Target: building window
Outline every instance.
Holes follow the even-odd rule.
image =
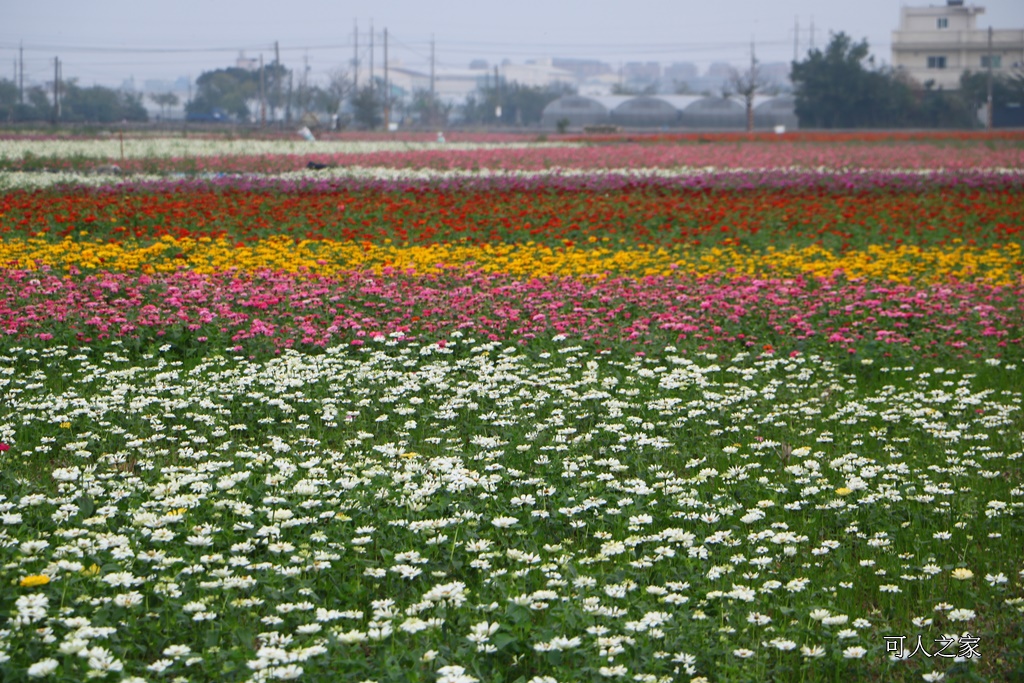
[[[937,29],[944,29],[948,28],[948,17],[938,17],[936,21],[937,21]]]
[[[991,55],[991,67],[995,69],[1001,68],[1001,55]],[[987,55],[983,55],[981,58],[981,68],[988,68],[990,64],[990,57]]]
[[[945,69],[947,64],[946,61],[946,56],[928,56],[927,59],[927,68],[932,69]]]

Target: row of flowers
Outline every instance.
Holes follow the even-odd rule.
[[[989,140],[989,146],[967,146],[916,141],[833,145],[787,141],[704,144],[653,144],[641,142],[589,145],[576,142],[459,143],[379,141],[375,142],[279,140],[219,140],[184,138],[35,141],[31,140],[0,140],[0,164],[12,169],[85,170],[116,162],[122,172],[183,173],[221,172],[238,173],[282,173],[305,168],[311,160],[319,165],[448,170],[508,170],[652,168],[735,168],[754,169],[783,167],[845,169],[940,169],[1019,168],[1024,167],[1024,152],[1019,139]]]
[[[532,242],[491,245],[441,244],[402,246],[329,240],[295,240],[285,237],[271,237],[246,244],[236,244],[224,239],[166,237],[145,246],[133,242],[74,240],[10,239],[0,242],[0,262],[10,268],[52,270],[67,273],[106,271],[172,272],[186,269],[203,274],[229,270],[253,271],[267,269],[307,275],[331,275],[359,270],[379,274],[385,269],[424,274],[453,270],[476,270],[522,278],[556,276],[739,275],[757,277],[788,278],[802,275],[824,278],[841,275],[847,278],[922,284],[952,280],[979,280],[995,284],[1014,284],[1024,276],[1024,255],[1018,242],[985,249],[961,245],[939,248],[869,246],[865,249],[833,252],[819,246],[779,249],[769,246],[762,252],[733,246],[715,247],[694,251],[684,247],[639,249],[596,240],[582,246],[553,247]]]
[[[557,247],[610,239],[632,248],[731,245],[741,242],[747,247],[822,245],[838,251],[878,244],[952,245],[957,238],[972,246],[990,247],[1019,240],[1024,224],[1024,174],[910,175],[882,177],[876,174],[832,175],[771,172],[763,174],[714,174],[686,177],[591,175],[461,178],[438,183],[372,180],[365,184],[356,179],[310,183],[261,179],[228,179],[211,182],[162,182],[96,190],[81,187],[47,191],[9,190],[0,200],[0,235],[58,240],[70,235],[98,240],[134,239],[145,245],[168,235],[178,238],[220,237],[237,241],[282,235],[298,238],[405,244],[469,243],[498,245],[533,241]]]
[[[790,352],[811,348],[951,355],[962,353],[997,355],[1020,352],[1024,280],[1007,286],[953,282],[930,287],[818,278],[764,279],[745,277],[649,277],[645,278],[551,277],[524,279],[480,272],[446,271],[431,275],[414,275],[388,269],[378,276],[360,271],[319,278],[276,271],[199,273],[192,271],[153,274],[104,272],[75,279],[37,272],[8,270],[0,286],[0,331],[11,337],[77,344],[118,337],[151,341],[163,337],[210,343],[212,349],[254,340],[268,348],[323,346],[344,341],[356,344],[380,334],[442,340],[465,329],[493,340],[520,341],[563,334],[601,346],[687,344],[698,349],[745,346]]]

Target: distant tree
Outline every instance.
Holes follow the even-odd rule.
[[[993,74],[992,84],[993,106],[999,108],[1013,104],[1024,106],[1024,72],[1016,71],[1009,74]],[[960,92],[967,104],[977,110],[987,104],[988,82],[988,74],[984,71],[974,72],[965,70],[960,79]]]
[[[16,109],[16,120],[21,121],[37,121],[48,120],[52,118],[53,105],[49,98],[49,93],[47,89],[42,86],[37,85],[31,87],[26,90],[25,95],[26,103],[18,105]]]
[[[869,50],[867,41],[856,43],[843,32],[834,35],[824,50],[816,49],[810,51],[805,61],[793,63],[792,76],[796,90],[796,111],[801,127],[833,128],[842,127],[853,127],[861,125],[865,114],[864,110],[873,104],[865,95],[864,91],[868,72],[864,65]]]
[[[62,85],[61,104],[61,120],[69,122],[86,122],[109,123],[120,121],[147,121],[148,115],[142,103],[142,95],[96,85],[81,89],[73,79],[65,81]]]
[[[155,104],[159,106],[161,111],[161,115],[166,117],[169,109],[179,104],[181,99],[174,92],[167,92],[165,93],[154,93],[149,95],[149,99]]]
[[[352,97],[354,89],[353,79],[348,71],[343,69],[335,69],[329,73],[327,85],[319,91],[317,99],[316,106],[333,117],[339,116],[343,102]]]
[[[832,34],[831,40],[824,50],[811,50],[804,62],[793,62],[792,73],[796,97],[796,111],[801,127],[820,128],[845,128],[913,125],[913,98],[909,87],[890,71],[875,69],[866,39],[856,43],[845,33]]]
[[[244,121],[248,121],[251,116],[249,102],[259,97],[259,72],[235,67],[203,72],[196,81],[197,89],[196,95],[186,106],[186,113],[198,115],[212,115],[218,108]]]
[[[974,109],[968,103],[962,93],[946,91],[940,88],[936,89],[930,81],[922,87],[918,83],[911,84],[910,90],[913,101],[909,125],[933,128],[965,128],[976,127],[979,123]]]
[[[732,68],[727,87],[731,93],[740,97],[744,103],[746,115],[746,128],[748,132],[754,129],[754,109],[753,104],[755,96],[764,92],[769,84],[768,79],[762,74],[757,60],[753,59],[750,67],[742,73]]]
[[[430,91],[425,89],[415,90],[409,108],[409,112],[416,122],[426,127],[444,127],[453,108],[450,103],[444,103],[434,92],[433,96]]]
[[[19,90],[17,85],[14,81],[6,79],[0,79],[0,120],[10,122],[15,120],[15,114],[17,106],[19,103]]]
[[[818,128],[897,127],[968,127],[974,124],[963,95],[934,88],[934,82],[919,84],[900,71],[875,67],[866,41],[855,43],[844,33],[833,34],[825,50],[812,49],[804,61],[792,63],[792,74],[796,98],[796,111],[801,127]]]
[[[355,120],[361,127],[372,130],[377,128],[383,123],[383,105],[379,88],[364,85],[357,90],[352,100],[353,114]]]

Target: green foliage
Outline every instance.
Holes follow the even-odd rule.
[[[439,127],[445,126],[452,109],[452,104],[442,102],[436,93],[432,95],[429,90],[420,89],[415,91],[408,109],[414,120],[426,126]]]
[[[866,39],[856,43],[844,32],[833,35],[825,50],[812,49],[804,61],[792,64],[792,77],[796,90],[796,113],[802,128],[963,127],[974,125],[971,112],[959,96],[934,89],[930,83],[921,86],[888,69],[875,69]]]
[[[1018,72],[1010,75],[1004,74],[994,74],[992,80],[992,95],[994,107],[1000,108],[1011,104],[1024,105],[1024,72]],[[988,74],[984,71],[975,72],[966,71],[961,75],[960,84],[960,90],[964,100],[976,109],[987,104],[988,88]]]
[[[367,85],[358,89],[352,101],[354,118],[359,125],[368,129],[374,129],[380,126],[383,121],[383,102],[378,88]]]
[[[109,123],[125,120],[132,121],[147,121],[148,115],[142,104],[140,95],[96,85],[86,88],[79,87],[74,80],[63,81],[61,88],[61,120],[67,122],[82,123],[86,122]],[[0,122],[51,121],[54,113],[51,92],[41,86],[30,87],[25,92],[25,102],[20,102],[17,84],[10,80],[0,80]]]
[[[197,90],[196,96],[186,106],[187,113],[191,115],[212,115],[218,108],[244,121],[249,121],[251,114],[248,103],[259,96],[259,72],[235,67],[205,72],[196,80]]]
[[[16,108],[19,100],[19,91],[16,83],[7,79],[2,79],[0,82],[0,121],[13,121]]]
[[[180,100],[176,93],[170,92],[163,93],[154,93],[149,95],[149,99],[160,107],[163,114],[166,115],[168,109],[179,104]]]
[[[65,83],[61,99],[61,120],[69,122],[88,122],[109,123],[121,121],[147,121],[148,115],[142,103],[142,95],[130,93],[97,85],[86,88],[80,88],[73,81]]]

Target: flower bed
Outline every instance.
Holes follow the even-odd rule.
[[[167,178],[8,173],[0,205],[0,579],[0,678],[5,680],[338,680],[541,683],[584,680],[997,680],[1021,674],[1024,417],[1024,266],[1020,246],[1022,168],[1014,137],[747,141],[723,136],[708,144],[689,138],[593,141],[575,148],[522,146],[357,153],[352,145],[326,160],[378,165],[272,177],[301,159],[286,153],[263,159],[262,175]],[[230,157],[212,151],[210,169],[253,172],[256,146],[239,142]],[[181,163],[152,153],[131,167],[169,174]],[[681,165],[745,166],[740,157],[770,170],[680,170]],[[64,156],[51,156],[67,169],[91,164]]]

